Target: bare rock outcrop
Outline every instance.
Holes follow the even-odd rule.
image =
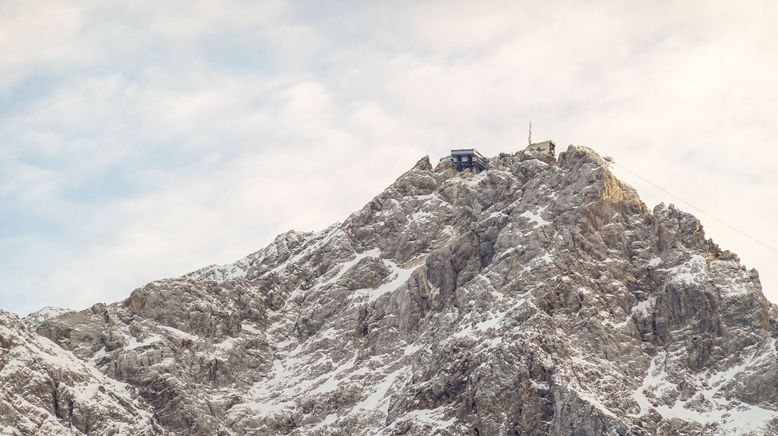
[[[134,387],[117,381],[98,371],[95,367],[56,345],[47,339],[30,331],[16,315],[0,310],[0,418],[0,434],[16,435],[20,434],[37,435],[88,434],[104,435],[115,434],[156,435],[169,434],[155,421],[151,407],[139,397]]]

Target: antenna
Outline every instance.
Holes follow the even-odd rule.
[[[532,143],[531,135],[532,133],[532,128],[531,119],[529,122],[529,130],[528,141],[528,145],[531,145]]]

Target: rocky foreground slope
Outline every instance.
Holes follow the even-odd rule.
[[[571,147],[557,158],[523,151],[491,158],[489,172],[460,174],[444,164],[434,169],[426,158],[346,221],[316,233],[287,232],[265,248],[231,265],[209,267],[178,278],[156,281],[136,290],[123,302],[29,320],[30,328],[4,313],[0,335],[0,410],[5,433],[35,434],[34,426],[97,434],[136,434],[124,425],[129,421],[147,434],[440,435],[619,435],[778,434],[778,311],[762,294],[757,273],[742,266],[737,257],[706,239],[698,219],[669,205],[648,210],[633,190],[613,177],[605,161],[589,148]],[[64,404],[102,422],[98,428],[66,413]],[[118,404],[93,410],[81,387],[104,396],[98,404]],[[14,382],[22,373],[42,387],[33,390]],[[53,400],[64,383],[77,393]],[[19,360],[40,362],[24,373]],[[50,362],[49,354],[60,356],[63,363]],[[67,376],[69,367],[83,376]]]
[[[163,433],[164,429],[157,424],[153,417],[153,412],[133,387],[110,378],[103,374],[88,362],[83,361],[45,338],[30,331],[16,315],[0,311],[0,434],[7,435],[25,434],[34,435],[64,435],[72,433],[153,435]]]

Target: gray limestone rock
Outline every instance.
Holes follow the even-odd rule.
[[[571,435],[778,434],[778,309],[764,298],[757,273],[706,238],[700,221],[670,205],[647,209],[635,191],[610,173],[607,162],[588,147],[571,146],[557,157],[522,151],[492,158],[489,170],[478,174],[460,173],[444,163],[433,168],[426,157],[347,220],[315,233],[289,232],[279,236],[269,246],[232,264],[207,267],[181,277],[156,281],[133,291],[127,300],[35,321],[36,331],[111,378],[137,388],[137,401],[151,406],[154,420],[172,434],[299,435]]]
[[[80,434],[111,435],[115,434],[156,435],[169,434],[155,420],[150,406],[140,398],[134,387],[110,378],[98,370],[88,362],[81,361],[73,354],[59,347],[47,339],[34,333],[14,314],[0,311],[0,434],[19,435],[45,435]],[[39,319],[41,314],[36,314],[33,319]]]

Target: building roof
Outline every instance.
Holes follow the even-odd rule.
[[[451,150],[451,154],[452,156],[463,155],[474,155],[481,159],[486,159],[482,154],[475,149],[470,148],[472,149],[455,149]]]

